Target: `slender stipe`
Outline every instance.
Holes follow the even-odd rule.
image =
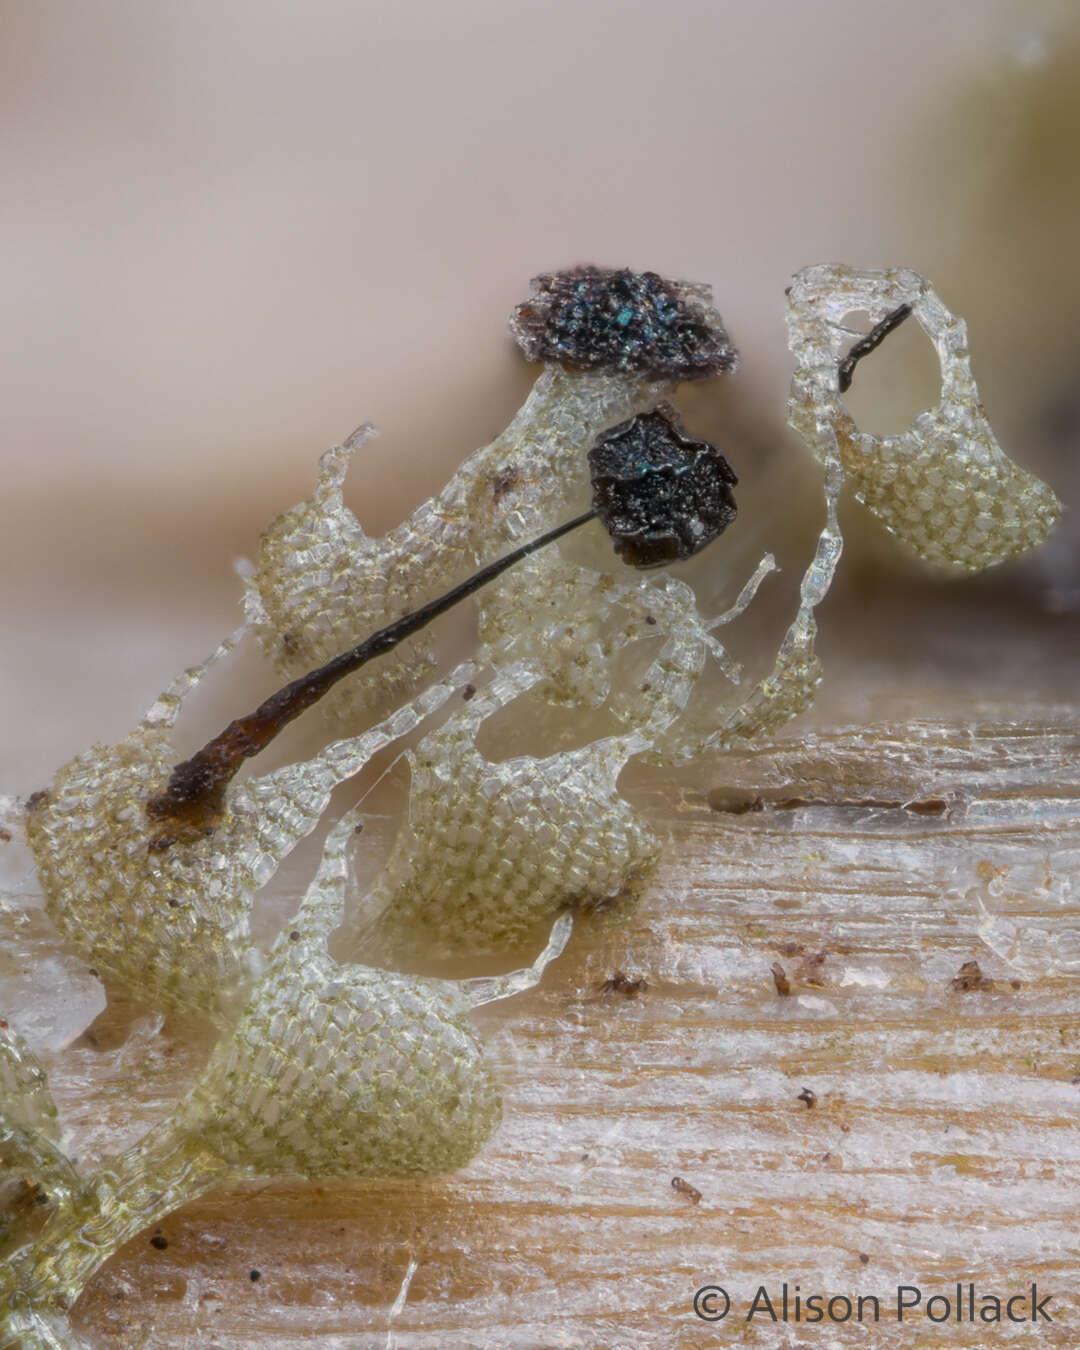
[[[377,631],[355,647],[277,691],[251,713],[232,722],[196,754],[173,769],[166,790],[146,803],[148,816],[167,823],[150,847],[160,852],[179,839],[213,831],[224,807],[226,788],[244,761],[263,751],[285,726],[325,695],[339,681],[390,650],[518,562],[594,518],[599,518],[621,557],[635,567],[650,567],[691,557],[719,535],[737,515],[730,488],[737,480],[720,451],[710,443],[693,441],[682,432],[672,408],[663,405],[606,431],[589,453],[594,507],[483,567],[451,590]]]
[[[150,817],[197,829],[211,829],[224,804],[224,791],[244,761],[262,751],[286,725],[325,695],[337,682],[389,651],[524,558],[596,517],[592,508],[483,567],[459,585],[381,629],[350,650],[278,690],[251,713],[234,721],[197,753],[174,768],[165,792],[146,803]],[[162,836],[158,847],[167,848],[172,840],[167,834]]]

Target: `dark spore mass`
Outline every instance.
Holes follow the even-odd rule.
[[[513,335],[529,361],[551,360],[581,369],[640,373],[657,379],[686,380],[732,371],[739,356],[711,302],[711,292],[707,286],[667,280],[654,273],[586,266],[534,277],[529,298],[517,307],[508,322]]]
[[[606,432],[589,453],[594,508],[608,532],[621,559],[635,567],[652,567],[692,557],[721,533],[736,516],[736,505],[730,489],[738,479],[717,447],[708,442],[691,440],[684,434],[672,410],[664,406],[638,416]]]

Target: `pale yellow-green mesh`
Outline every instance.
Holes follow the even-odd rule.
[[[99,973],[158,1007],[191,1011],[229,1024],[260,966],[251,938],[250,914],[255,894],[296,844],[316,826],[336,785],[360,770],[378,750],[413,728],[452,693],[473,669],[467,665],[368,731],[333,743],[312,760],[231,784],[224,812],[214,832],[198,838],[179,838],[164,850],[151,847],[162,827],[147,817],[146,803],[163,789],[179,756],[170,744],[172,726],[183,699],[235,639],[228,640],[206,664],[188,671],[154,706],[141,723],[120,745],[92,748],[61,768],[46,791],[33,799],[27,814],[27,831],[50,917],[69,942]]]
[[[492,763],[475,746],[484,720],[539,679],[534,667],[522,664],[503,674],[409,755],[412,774],[408,819],[388,864],[359,910],[376,921],[353,938],[359,949],[390,965],[404,961],[418,949],[431,956],[483,954],[521,945],[562,909],[609,914],[624,909],[640,896],[657,860],[660,845],[644,822],[616,793],[616,780],[626,761],[646,743],[635,736],[610,737],[544,758],[523,755]]]
[[[323,1177],[420,1175],[458,1168],[476,1152],[500,1120],[499,1099],[478,1039],[467,1019],[470,1001],[456,983],[412,978],[356,965],[341,965],[326,952],[327,937],[342,920],[347,869],[346,848],[358,819],[349,815],[331,831],[317,876],[291,928],[279,939],[268,968],[230,1036],[221,1042],[182,1113],[192,1132],[233,1170],[255,1174]]]
[[[445,590],[475,567],[584,510],[590,502],[586,454],[601,431],[659,402],[662,387],[637,377],[573,372],[552,364],[544,369],[524,405],[505,432],[462,464],[442,491],[419,506],[403,523],[382,537],[368,537],[343,499],[343,483],[352,456],[374,430],[369,425],[323,456],[313,497],[279,516],[263,532],[245,604],[258,637],[283,674],[296,677],[354,645],[385,624]],[[372,668],[351,676],[327,703],[343,715],[360,714],[396,693],[413,689],[432,663],[429,639],[421,633]],[[528,606],[547,608],[549,586],[563,569],[555,547],[529,561]],[[531,616],[521,609],[523,578],[511,576],[478,597],[482,612],[499,607],[502,586],[509,586],[519,630]]]
[[[574,671],[583,672],[595,696],[616,652],[643,635],[641,607],[648,609],[665,641],[642,680],[609,694],[610,709],[638,736],[633,746],[617,737],[549,758],[487,763],[474,747],[481,711],[460,712],[413,757],[409,817],[386,871],[358,907],[359,915],[380,914],[369,936],[375,950],[391,958],[419,941],[433,951],[488,951],[520,939],[533,923],[567,905],[598,908],[634,900],[651,868],[653,854],[646,830],[614,792],[614,780],[631,753],[672,764],[774,732],[808,707],[823,676],[815,650],[816,610],[831,584],[843,549],[836,508],[845,481],[851,480],[859,497],[928,561],[983,568],[1041,542],[1061,513],[1051,489],[1007,460],[985,420],[970,375],[964,326],[945,311],[926,282],[911,271],[861,273],[819,266],[799,274],[789,296],[789,334],[796,361],[789,416],[824,468],[825,523],[800,588],[799,605],[769,672],[735,704],[693,696],[709,655],[734,675],[709,629],[741,613],[772,561],[767,558],[730,614],[711,624],[702,619],[689,589],[672,580],[603,577],[563,562],[549,581],[549,613],[534,603],[540,588],[524,567],[503,591],[520,586],[516,605],[488,607],[486,633],[496,650],[501,642],[539,662],[572,695]],[[906,301],[934,340],[942,360],[942,402],[903,436],[880,440],[860,433],[839,401],[837,367],[851,333],[839,323],[851,309],[868,309],[873,322]],[[550,617],[571,605],[574,644]],[[519,612],[531,615],[523,633],[513,620]]]
[[[51,1185],[58,1168],[50,1165],[55,1116],[41,1070],[24,1045],[0,1038],[0,1143],[17,1139],[20,1161],[49,1182],[49,1215],[41,1232],[8,1234],[0,1267],[0,1332],[23,1335],[29,1345],[45,1345],[59,1313],[73,1302],[86,1279],[113,1250],[143,1227],[228,1177],[288,1177],[325,1178],[421,1176],[456,1169],[475,1154],[500,1121],[500,1097],[467,1014],[476,1004],[512,994],[535,983],[565,943],[570,928],[562,922],[533,966],[507,977],[473,981],[421,979],[338,962],[327,951],[328,935],[342,923],[349,845],[359,818],[351,813],[330,832],[317,876],[230,1032],[218,1043],[202,1076],[180,1105],[127,1152],[73,1186]]]
[[[966,324],[947,310],[927,280],[909,269],[859,270],[842,265],[818,265],[799,272],[789,293],[789,343],[797,361],[788,418],[823,462],[832,452],[834,438],[857,498],[924,560],[977,571],[1041,545],[1061,516],[1061,506],[1052,489],[1005,456],[987,420],[971,370]],[[841,322],[850,312],[867,311],[873,324],[904,303],[910,305],[912,315],[934,344],[941,368],[941,398],[935,406],[919,414],[901,435],[878,437],[859,430],[846,409],[838,388],[837,363],[852,334]]]
[[[788,326],[796,366],[788,416],[824,469],[825,518],[794,616],[764,677],[722,698],[703,677],[710,663],[739,680],[713,630],[738,617],[774,564],[765,558],[726,614],[707,620],[684,582],[635,574],[611,557],[595,522],[581,564],[557,548],[536,555],[480,598],[482,649],[477,667],[462,667],[371,729],[334,743],[309,762],[234,784],[214,834],[154,852],[145,803],[162,790],[177,756],[169,740],[177,708],[206,667],[186,672],[121,745],[91,750],[65,766],[29,810],[28,831],[51,918],[87,961],[149,1003],[198,1011],[217,1020],[223,1034],[194,1090],[165,1121],[100,1172],[81,1177],[64,1153],[44,1073],[22,1041],[0,1037],[0,1165],[49,1187],[42,1231],[0,1230],[0,1334],[32,1348],[77,1346],[62,1315],[96,1267],[121,1243],[170,1209],[229,1176],[405,1176],[455,1169],[475,1153],[498,1123],[500,1102],[467,1010],[533,983],[567,938],[564,916],[534,966],[506,979],[444,982],[378,969],[422,941],[432,953],[489,951],[528,940],[564,909],[622,912],[638,897],[656,857],[657,841],[618,793],[619,771],[634,756],[672,764],[772,732],[807,706],[821,677],[814,615],[841,558],[836,503],[846,480],[886,526],[928,560],[974,570],[1040,543],[1061,512],[1052,491],[1006,459],[984,419],[968,364],[965,330],[917,273],[821,266],[800,273],[790,291]],[[597,432],[658,400],[660,386],[548,368],[508,432],[467,461],[445,490],[384,539],[367,539],[341,500],[342,477],[361,436],[325,456],[316,495],[268,528],[246,605],[264,643],[290,675],[325,660],[483,561],[581,511],[588,502],[585,455]],[[252,946],[249,918],[255,893],[325,810],[333,787],[475,680],[475,694],[412,750],[408,815],[387,866],[365,896],[348,895],[347,846],[356,818],[349,815],[330,833],[317,877],[267,961]],[[839,394],[836,363],[853,334],[841,322],[854,309],[878,318],[908,302],[942,360],[942,398],[901,436],[873,438],[854,425]],[[575,705],[603,705],[617,732],[552,755],[489,759],[478,744],[486,720],[525,694]],[[428,660],[422,641],[353,680],[336,711],[350,715],[422,681]],[[647,640],[648,659],[628,684],[616,661]],[[344,923],[341,948],[367,965],[333,960],[326,941]]]

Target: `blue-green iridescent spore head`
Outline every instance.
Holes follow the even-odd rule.
[[[637,568],[659,566],[693,556],[724,531],[736,516],[736,505],[730,489],[739,481],[720,450],[710,442],[693,440],[684,433],[673,408],[664,403],[605,432],[588,454],[594,507],[622,560]]]
[[[734,370],[739,357],[713,304],[709,286],[665,279],[656,273],[583,266],[534,277],[529,298],[517,307],[508,321],[512,334],[529,361],[553,361],[578,369],[642,375],[648,378],[677,381],[702,378]]]

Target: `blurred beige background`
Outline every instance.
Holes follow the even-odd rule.
[[[5,789],[29,790],[89,740],[120,736],[177,669],[204,654],[235,621],[239,587],[230,569],[271,515],[308,492],[319,452],[369,416],[384,429],[351,478],[351,504],[374,530],[394,522],[508,420],[532,377],[508,342],[503,320],[535,272],[583,260],[653,269],[712,283],[744,362],[727,386],[689,391],[696,426],[722,440],[754,501],[760,464],[787,483],[801,452],[781,426],[788,371],[782,291],[794,269],[826,258],[925,270],[972,329],[976,371],[1003,441],[1069,495],[1070,382],[1077,355],[1077,23],[1068,2],[985,0],[736,4],[727,0],[349,3],[345,0],[0,4],[0,271],[3,306],[0,384],[4,645],[0,682]],[[934,384],[915,337],[926,389],[884,391],[902,422]],[[863,560],[872,569],[900,565],[888,548]]]

